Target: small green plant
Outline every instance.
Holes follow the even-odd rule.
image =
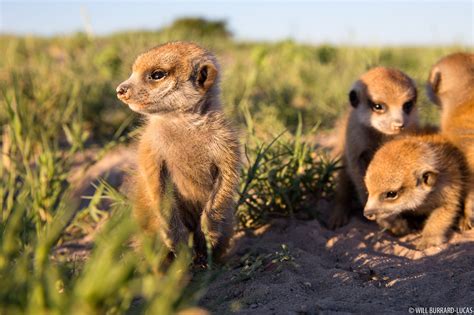
[[[301,120],[295,136],[289,140],[282,140],[282,134],[276,137],[269,144],[262,144],[253,149],[246,148],[245,154],[247,161],[246,166],[243,171],[243,177],[238,204],[237,215],[241,228],[255,228],[264,224],[270,219],[276,217],[293,217],[297,214],[303,212],[313,218],[316,214],[314,209],[316,201],[322,198],[330,199],[334,189],[335,172],[338,168],[338,161],[329,158],[323,150],[311,147],[301,139],[302,124]]]
[[[276,250],[275,252],[264,254],[259,254],[254,252],[250,252],[246,254],[240,258],[239,263],[241,268],[239,273],[234,280],[239,281],[244,281],[254,277],[257,273],[267,271],[277,272],[281,271],[284,266],[289,266],[298,267],[298,265],[295,261],[295,258],[292,254],[287,244],[281,244],[281,250]]]

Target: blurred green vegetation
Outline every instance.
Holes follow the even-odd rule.
[[[350,47],[325,45],[313,46],[296,43],[290,40],[273,43],[250,43],[234,41],[223,23],[188,18],[180,20],[161,30],[155,31],[139,31],[119,33],[104,37],[90,37],[83,33],[51,38],[0,36],[0,80],[3,89],[21,95],[29,104],[28,112],[33,123],[40,125],[47,123],[47,133],[56,134],[63,124],[79,117],[84,121],[84,128],[95,141],[107,141],[124,121],[133,114],[115,98],[115,87],[130,75],[132,63],[138,54],[156,45],[173,40],[193,40],[215,52],[222,66],[222,98],[226,111],[240,123],[245,121],[241,108],[246,105],[254,118],[256,124],[266,126],[262,132],[275,135],[285,128],[296,131],[298,111],[303,114],[305,132],[319,122],[324,129],[330,128],[347,106],[347,91],[355,79],[368,68],[378,65],[397,67],[414,78],[420,90],[419,105],[424,121],[435,121],[436,109],[430,105],[424,94],[424,85],[430,66],[444,54],[468,48],[463,47]],[[0,112],[0,123],[5,124],[8,120],[7,114]]]
[[[60,138],[39,126],[33,122],[34,116],[27,114],[30,104],[26,97],[7,93],[3,97],[0,109],[7,115],[7,123],[3,125],[2,156],[0,163],[0,206],[2,210],[0,221],[0,314],[135,314],[147,312],[151,314],[169,314],[195,303],[195,294],[199,293],[198,287],[190,291],[185,289],[189,281],[188,267],[191,261],[190,250],[184,246],[173,262],[167,264],[167,251],[158,240],[143,235],[130,217],[130,206],[126,198],[105,182],[99,182],[96,192],[88,207],[76,214],[78,198],[73,198],[72,188],[67,181],[75,156],[83,147],[80,139],[66,138],[70,141],[65,145]],[[83,260],[75,258],[77,252],[68,247],[68,241],[84,236],[83,225],[96,226],[102,222],[104,226],[96,233],[91,251],[86,248]],[[73,119],[61,127],[71,130],[77,121]],[[99,202],[103,199],[108,199],[110,208],[104,209]],[[132,241],[139,242],[140,246],[133,248]],[[75,242],[73,248],[82,245]]]
[[[0,35],[0,115],[2,155],[0,161],[0,314],[118,314],[129,313],[169,314],[193,306],[205,281],[200,281],[194,290],[188,289],[190,256],[189,250],[184,248],[172,264],[166,263],[166,253],[159,241],[145,237],[129,218],[130,206],[125,197],[105,182],[100,182],[88,207],[77,212],[76,200],[71,197],[73,189],[68,181],[77,154],[91,147],[102,148],[98,156],[115,145],[128,141],[139,124],[139,118],[115,98],[115,87],[130,75],[131,65],[138,54],[156,45],[173,40],[193,40],[215,52],[222,66],[222,97],[225,110],[241,128],[246,162],[243,170],[237,214],[240,228],[257,227],[275,216],[294,216],[297,212],[315,217],[313,203],[322,198],[331,198],[337,161],[330,159],[317,147],[302,140],[330,127],[347,107],[346,94],[353,81],[369,67],[384,65],[400,68],[415,79],[420,89],[419,105],[424,122],[437,122],[436,108],[430,105],[422,89],[430,66],[443,55],[466,47],[351,47],[324,45],[314,46],[299,44],[290,40],[274,43],[235,42],[223,21],[212,22],[197,18],[185,18],[161,30],[125,32],[103,37],[94,37],[81,33],[49,38]],[[90,253],[82,260],[74,259],[67,251],[61,252],[69,242],[96,230],[101,225]],[[142,246],[134,248],[129,244],[138,238]],[[105,198],[112,209],[102,206]]]

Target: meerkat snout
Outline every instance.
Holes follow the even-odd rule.
[[[390,208],[395,205],[393,199],[386,198],[387,192],[383,192],[376,196],[369,196],[366,204],[364,208],[363,213],[364,217],[371,221],[376,221],[380,219],[384,219],[395,216],[399,214],[401,210],[396,207]],[[394,191],[389,193],[396,194],[398,193]]]
[[[405,123],[401,120],[394,120],[392,123],[392,130],[395,131],[402,131],[405,125]]]
[[[371,209],[366,206],[363,213],[365,217],[369,220],[374,221],[376,220],[376,214],[377,210]]]
[[[119,99],[123,100],[127,100],[130,96],[130,88],[128,84],[125,84],[123,83],[119,85],[116,90],[117,96]]]

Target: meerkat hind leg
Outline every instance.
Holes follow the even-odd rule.
[[[345,169],[341,169],[338,175],[338,181],[336,189],[336,204],[333,210],[330,215],[328,222],[328,227],[333,230],[339,227],[346,225],[349,221],[353,206],[353,200],[356,194],[356,192],[353,184]]]

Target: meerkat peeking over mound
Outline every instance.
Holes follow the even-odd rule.
[[[447,56],[438,61],[432,68],[428,79],[427,90],[430,99],[436,104],[441,107],[441,132],[446,137],[463,151],[466,157],[470,170],[470,191],[466,201],[465,212],[466,212],[465,219],[460,226],[463,231],[472,228],[472,215],[474,211],[474,54],[470,53],[456,53]]]
[[[132,76],[117,87],[117,96],[134,111],[145,115],[146,123],[140,136],[138,146],[137,172],[130,177],[130,187],[135,216],[141,225],[149,232],[158,233],[170,250],[174,252],[180,243],[186,243],[192,233],[195,252],[195,262],[204,264],[208,245],[212,250],[213,256],[218,259],[225,251],[233,232],[234,198],[239,180],[240,150],[237,135],[224,117],[220,104],[218,83],[219,71],[215,57],[209,52],[195,44],[183,42],[172,42],[154,48],[138,56],[133,66]]]
[[[345,124],[344,145],[342,157],[343,167],[339,172],[336,196],[336,206],[329,219],[328,226],[333,229],[346,224],[352,211],[357,209],[361,211],[367,199],[367,193],[364,181],[365,172],[376,150],[385,142],[404,132],[418,130],[418,115],[416,106],[417,92],[415,85],[411,78],[402,72],[396,69],[381,67],[376,67],[363,74],[354,84],[349,94],[351,109]]]
[[[388,142],[376,152],[367,170],[365,181],[369,195],[363,214],[370,220],[376,220],[379,225],[390,230],[396,234],[405,234],[409,232],[409,222],[403,218],[403,214],[409,214],[427,217],[422,232],[422,236],[416,247],[421,249],[440,244],[445,241],[450,230],[458,221],[463,219],[463,202],[466,194],[468,170],[464,156],[460,150],[441,135],[427,135],[423,136],[409,136]]]

